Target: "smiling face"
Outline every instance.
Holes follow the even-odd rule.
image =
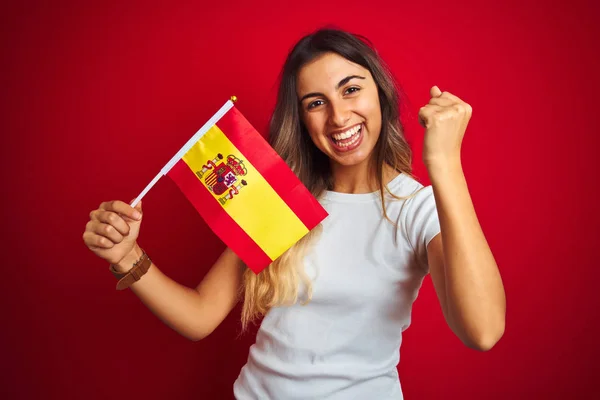
[[[377,87],[371,73],[360,65],[354,63],[335,53],[325,53],[302,67],[297,76],[297,94],[301,104],[300,114],[314,145],[330,158],[331,162],[343,166],[355,166],[369,160],[380,134],[382,119]]]

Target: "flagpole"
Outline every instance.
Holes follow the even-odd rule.
[[[236,96],[233,96],[202,126],[170,160],[131,204],[132,207],[135,207],[162,176],[166,175],[171,169],[185,154],[197,141],[229,111],[237,100]]]

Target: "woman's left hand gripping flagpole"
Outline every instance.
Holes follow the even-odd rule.
[[[131,204],[132,207],[135,207],[162,176],[166,175],[171,169],[200,138],[228,112],[233,106],[235,101],[237,101],[236,96],[232,96],[203,126],[188,141],[162,169]]]

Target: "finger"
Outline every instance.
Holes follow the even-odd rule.
[[[140,200],[133,209],[135,210],[134,213],[137,211],[140,214],[138,215],[143,216],[142,209],[141,200]],[[126,220],[124,221],[131,222],[140,221],[141,219],[141,217],[138,220],[125,216],[122,217]],[[135,199],[132,199],[129,203],[130,208],[133,203],[134,203]]]
[[[123,217],[113,212],[107,211],[100,211],[96,216],[96,220],[97,222],[106,224],[111,226],[122,235],[128,235],[130,229],[129,225],[123,218]]]
[[[442,91],[436,86],[433,86],[430,90],[430,94],[432,98],[436,98],[442,95]]]
[[[85,244],[91,249],[99,248],[102,249],[108,249],[114,247],[114,243],[105,237],[101,236],[89,231],[85,231],[83,235],[83,239]]]
[[[441,106],[428,104],[427,106],[421,107],[418,114],[419,118],[419,122],[425,129],[429,126],[432,121],[435,114],[443,111],[444,107]]]
[[[137,198],[133,198],[129,203],[129,205],[136,209],[141,208],[140,203],[141,205],[142,201],[141,199],[137,202],[135,206],[133,205],[135,202]]]
[[[100,205],[100,209],[108,211],[112,211],[125,216],[133,220],[140,220],[142,216],[140,209],[135,209],[128,204],[122,201],[117,200],[113,201],[105,202]]]
[[[122,242],[124,236],[116,230],[115,227],[109,224],[102,223],[98,221],[93,222],[89,231],[97,235],[102,236],[108,239],[112,242],[116,244]]]
[[[139,212],[142,213],[142,200],[139,200],[138,204],[134,207],[133,208]],[[132,199],[129,204],[132,205],[135,200],[136,199]]]
[[[472,109],[471,105],[467,103],[458,97],[454,95],[449,92],[443,92],[441,96],[437,98],[429,100],[433,104],[438,104],[437,101],[444,101],[444,102],[448,99],[449,103],[439,103],[440,105],[451,106],[456,109],[460,113],[464,112],[468,114],[472,114]]]
[[[91,211],[89,215],[91,221],[92,220],[98,220],[98,215],[104,211],[102,210],[99,209]]]
[[[440,97],[432,97],[429,102],[429,104],[448,107],[458,103],[453,100],[442,96]]]
[[[463,100],[449,92],[445,91],[446,92],[443,92],[441,96],[442,98],[446,98],[458,103],[463,103]]]

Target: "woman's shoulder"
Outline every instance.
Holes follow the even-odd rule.
[[[408,197],[412,196],[425,187],[417,178],[409,174],[402,172],[404,173],[400,173],[395,177],[387,184],[388,194],[392,197]]]
[[[408,174],[402,173],[392,180],[388,185],[388,190],[386,193],[386,213],[393,219],[397,220],[401,218],[405,219],[411,215],[419,212],[423,207],[428,207],[431,203],[435,208],[435,202],[431,185],[424,185],[415,177]]]

